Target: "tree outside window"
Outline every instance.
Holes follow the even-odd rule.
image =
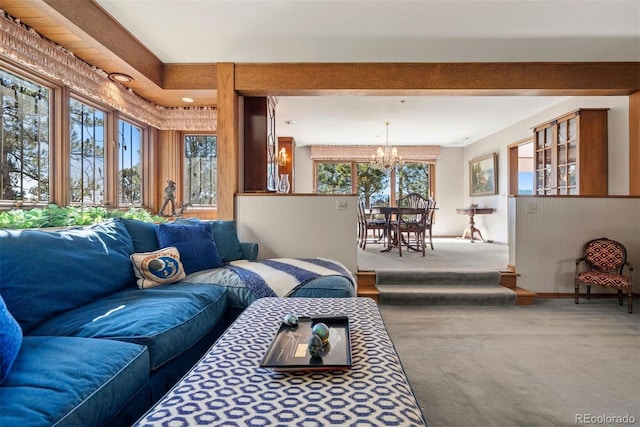
[[[142,130],[138,127],[121,119],[118,125],[119,142],[118,151],[118,158],[119,162],[118,166],[120,191],[119,192],[119,206],[141,206],[142,195],[141,192],[141,166],[140,162]]]
[[[323,194],[353,194],[352,181],[351,163],[316,163],[316,192]]]
[[[382,170],[371,167],[369,163],[357,163],[357,184],[359,197],[364,203],[366,208],[377,205],[388,205],[389,201],[389,174]]]
[[[432,196],[431,185],[431,180],[430,165],[426,163],[407,163],[398,167],[396,171],[396,199],[400,199],[410,193],[416,192],[425,198]]]
[[[87,205],[99,205],[104,203],[105,169],[105,113],[77,100],[71,99],[70,106],[70,198],[72,204]]]
[[[217,135],[185,135],[184,140],[184,203],[193,206],[211,206],[217,204]]]
[[[46,202],[50,197],[49,156],[50,112],[49,106],[51,93],[49,89],[0,69],[0,94],[2,109],[0,133],[0,187],[1,191],[0,200]]]

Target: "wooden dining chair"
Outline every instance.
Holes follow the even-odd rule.
[[[368,218],[365,211],[364,201],[360,201],[358,207],[358,237],[359,246],[364,250],[366,249],[366,245],[369,239],[370,232],[373,232],[373,237],[377,243],[385,238],[387,228],[387,224],[386,220],[382,219]]]
[[[430,201],[417,193],[411,193],[406,196],[397,200],[398,207],[416,209],[416,211],[411,213],[405,213],[401,212],[397,217],[396,230],[396,238],[399,251],[399,256],[402,256],[402,246],[405,245],[409,249],[421,251],[423,256],[425,256],[425,234],[427,230],[427,225],[429,217],[429,211]]]

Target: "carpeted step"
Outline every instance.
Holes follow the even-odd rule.
[[[515,305],[517,293],[501,285],[469,284],[426,285],[414,284],[376,284],[379,294],[379,304],[398,305],[481,305],[493,306],[504,305]]]
[[[432,285],[460,285],[464,284],[469,285],[499,285],[501,281],[501,275],[499,271],[454,272],[436,271],[419,271],[397,270],[387,270],[385,271],[376,271],[376,285],[383,285],[391,284],[396,285],[409,284]]]

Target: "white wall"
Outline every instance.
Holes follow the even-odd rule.
[[[434,236],[460,236],[468,223],[468,216],[456,214],[456,208],[466,208],[464,196],[465,187],[464,180],[464,152],[463,148],[450,148],[442,147],[440,157],[437,162],[436,169],[435,184],[435,198],[438,210],[435,215],[435,222],[433,226],[433,232]],[[481,225],[481,221],[478,215],[477,220],[478,224]]]
[[[259,258],[294,257],[312,258],[317,257],[328,258],[339,261],[354,274],[357,272],[357,196],[312,195],[240,194],[235,197],[238,234],[241,241],[250,241],[259,243]],[[344,209],[338,209],[337,202],[344,204]]]
[[[310,157],[310,152],[311,150],[309,146],[304,146],[295,148],[295,193],[313,193],[313,162]]]
[[[636,197],[536,197],[527,196],[523,197],[509,197],[509,203],[513,221],[513,232],[510,236],[509,247],[509,255],[510,263],[515,263],[517,272],[521,275],[518,279],[518,286],[538,293],[574,293],[573,282],[576,258],[581,256],[584,243],[592,239],[605,237],[621,242],[627,249],[629,262],[634,265],[634,293],[640,292],[640,281],[637,274],[640,264],[640,198]],[[607,293],[606,289],[592,288],[593,293]]]

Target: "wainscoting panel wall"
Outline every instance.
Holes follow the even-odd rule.
[[[272,194],[237,194],[236,199],[236,218],[240,240],[258,242],[260,259],[276,257],[318,257],[334,259],[341,262],[353,273],[357,273],[357,196],[351,196],[292,194],[288,195]]]
[[[587,241],[595,238],[606,237],[623,243],[628,251],[628,259],[634,266],[634,293],[640,293],[640,197],[521,197],[509,197],[509,216],[511,223],[509,229],[509,259],[511,264],[515,264],[517,272],[521,275],[518,279],[518,286],[537,293],[574,293],[573,281],[575,269],[575,259],[581,256],[583,246]],[[592,293],[608,293],[607,289],[593,288]]]

